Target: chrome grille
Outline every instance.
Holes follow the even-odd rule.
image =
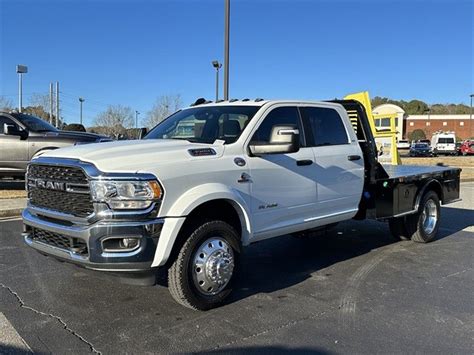
[[[81,255],[86,256],[88,253],[87,245],[85,241],[78,238],[74,238],[48,231],[36,228],[33,229],[32,238],[33,240],[39,242],[62,249],[70,251]]]
[[[81,217],[86,217],[92,214],[94,210],[89,191],[89,186],[87,177],[81,168],[62,166],[36,165],[32,163],[28,169],[27,179],[28,189],[28,196],[31,205],[42,208]],[[64,186],[64,190],[60,190],[48,188],[47,184],[37,184],[38,180],[59,183]]]

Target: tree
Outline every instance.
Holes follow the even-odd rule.
[[[414,141],[425,139],[426,139],[426,135],[424,131],[421,129],[416,129],[410,133],[409,134],[408,136],[409,140]]]
[[[412,100],[407,103],[405,110],[407,114],[412,115],[421,114],[426,113],[429,108],[427,104],[425,102],[418,100]]]
[[[178,95],[166,95],[157,97],[157,98],[151,110],[147,114],[147,118],[145,122],[145,126],[149,128],[153,127],[162,121],[167,117],[178,110],[182,105],[181,95],[177,94]]]
[[[13,104],[11,100],[6,98],[5,96],[0,96],[0,111],[10,111],[14,109]]]
[[[133,110],[129,106],[115,105],[109,105],[107,110],[101,113],[96,117],[95,122],[96,126],[101,126],[102,133],[112,137],[116,137],[116,138],[120,135],[125,133],[127,128],[131,128],[133,126],[134,120]]]

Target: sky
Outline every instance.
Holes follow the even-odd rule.
[[[332,0],[231,0],[230,98],[323,99],[341,98],[349,93],[368,90],[371,96],[381,96],[404,100],[419,99],[429,103],[469,103],[469,94],[473,93],[474,1],[470,0]],[[84,97],[84,117],[86,125],[91,125],[96,115],[112,104],[122,104],[140,112],[143,120],[158,96],[180,94],[185,107],[200,97],[215,99],[215,71],[210,62],[215,59],[224,61],[224,0],[154,0],[0,0],[0,94],[17,103],[18,81],[14,66],[25,63],[29,70],[23,81],[24,105],[34,93],[48,93],[50,81],[59,81],[62,113],[67,123],[79,122],[79,96]]]

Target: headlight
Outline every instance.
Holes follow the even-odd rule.
[[[149,207],[153,201],[159,200],[162,196],[162,190],[157,181],[116,181],[98,180],[96,181],[91,181],[91,185],[92,199],[96,202],[105,202],[113,209],[141,209]]]

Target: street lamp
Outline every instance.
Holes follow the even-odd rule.
[[[216,70],[216,102],[218,101],[219,91],[219,70],[222,66],[223,65],[216,60],[215,60],[211,62],[213,66]]]
[[[136,128],[137,130],[138,128],[138,116],[140,113],[140,112],[136,110],[135,113]]]
[[[85,100],[84,98],[80,97],[79,96],[80,108],[80,123],[82,126],[83,122],[83,103]]]
[[[16,67],[16,71],[19,75],[19,105],[18,110],[21,114],[22,110],[22,75],[28,72],[28,70],[27,66],[23,65],[17,65]]]

